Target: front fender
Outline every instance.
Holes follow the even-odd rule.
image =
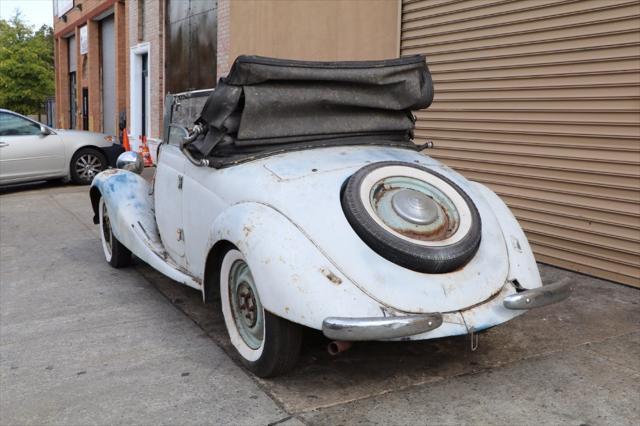
[[[98,208],[100,197],[104,199],[109,214],[112,233],[120,242],[139,258],[160,272],[172,279],[181,283],[197,289],[202,289],[201,282],[173,262],[163,246],[155,220],[154,202],[149,183],[139,175],[129,171],[117,169],[109,169],[97,175],[92,182],[90,193],[94,214],[94,223],[98,223]]]
[[[214,221],[210,234],[210,250],[218,241],[230,241],[244,254],[250,267],[263,306],[273,314],[312,328],[321,329],[323,320],[328,317],[377,317],[385,315],[379,304],[365,294],[346,278],[304,231],[280,212],[268,205],[254,202],[244,202],[231,206]]]
[[[98,210],[99,197],[103,197],[110,215],[112,231],[118,240],[131,250],[133,243],[131,236],[131,224],[140,223],[145,230],[156,230],[155,217],[153,213],[153,199],[150,194],[148,182],[138,175],[129,171],[118,169],[109,169],[98,174],[91,183],[90,193],[94,215],[93,220],[96,225],[99,221]]]

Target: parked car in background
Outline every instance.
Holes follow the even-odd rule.
[[[89,184],[98,173],[106,169],[109,165],[114,166],[117,156],[125,151],[114,136],[94,132],[74,130],[54,129],[17,113],[4,109],[0,109],[0,184],[6,184],[40,180],[50,180],[69,177],[75,184]]]

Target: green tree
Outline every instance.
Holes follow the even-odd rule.
[[[0,20],[0,108],[6,108],[24,114],[32,114],[42,111],[43,102],[55,93],[54,76],[53,32],[51,27],[44,25],[36,31],[24,21],[19,11],[16,11],[15,15],[8,20]]]

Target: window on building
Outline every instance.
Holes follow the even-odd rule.
[[[77,99],[76,95],[77,91],[76,72],[69,72],[69,103],[70,107],[69,114],[70,114],[69,127],[71,129],[75,129],[76,127],[77,103]]]
[[[76,129],[77,112],[78,110],[77,99],[77,50],[76,37],[72,36],[68,38],[68,65],[69,73],[68,77],[69,89],[69,129]]]
[[[141,131],[141,136],[147,136],[147,129],[148,107],[148,101],[147,97],[148,93],[148,53],[141,54],[141,124],[142,122]]]

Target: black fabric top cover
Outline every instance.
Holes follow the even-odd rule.
[[[433,83],[424,57],[418,55],[391,60],[346,62],[315,62],[284,60],[254,56],[241,56],[236,59],[227,77],[221,79],[209,97],[197,122],[206,130],[190,147],[193,153],[201,156],[236,162],[242,157],[254,157],[262,153],[329,145],[375,143],[414,145],[412,139],[415,120],[411,111],[429,107],[433,98]]]

